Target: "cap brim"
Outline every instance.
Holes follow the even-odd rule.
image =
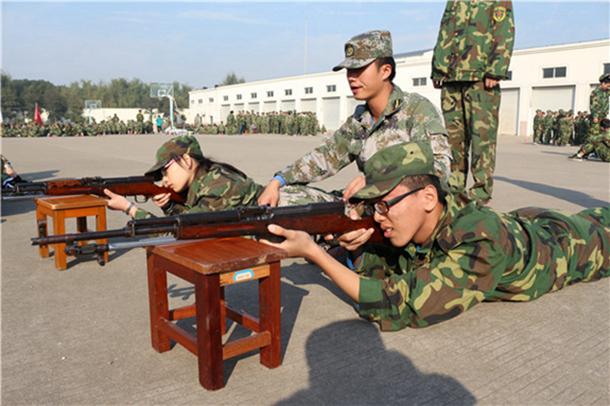
[[[390,192],[401,182],[404,177],[400,177],[398,178],[390,179],[381,181],[365,186],[350,198],[349,202],[353,204],[357,203],[363,200],[368,200],[379,197],[383,196]]]
[[[364,59],[347,58],[342,62],[331,70],[336,71],[343,69],[357,69],[365,66],[371,63],[376,60],[376,58]]]
[[[156,181],[160,181],[162,178],[161,169],[169,162],[169,158],[166,162],[159,162],[152,166],[149,170],[145,172],[145,176],[152,176],[155,180]]]

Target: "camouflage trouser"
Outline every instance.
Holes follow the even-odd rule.
[[[606,162],[610,162],[610,140],[606,140],[598,136],[590,140],[582,146],[581,150],[587,155],[594,152],[602,161]]]
[[[495,160],[498,124],[498,114],[501,97],[501,91],[498,85],[490,90],[485,88],[483,81],[478,82],[444,82],[441,94],[442,108],[453,156],[449,186],[460,191],[465,190],[468,176],[469,152],[471,157],[470,168],[474,181],[468,193],[470,197],[484,204],[491,199],[493,184],[493,174],[495,167]]]
[[[280,189],[280,198],[279,196],[278,206],[288,206],[301,205],[313,203],[317,203],[337,201],[341,200],[341,195],[337,192],[326,192],[320,189],[313,187],[301,185],[286,185]]]
[[[533,142],[538,143],[542,143],[542,130],[540,129],[534,129],[534,131]]]

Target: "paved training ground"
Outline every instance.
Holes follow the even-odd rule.
[[[346,296],[316,267],[300,259],[282,261],[282,366],[271,371],[261,365],[257,352],[225,361],[225,389],[211,393],[199,386],[196,357],[179,345],[163,355],[151,349],[145,251],[141,249],[111,254],[109,263],[102,268],[93,260],[72,260],[67,271],[56,271],[52,258],[41,259],[28,240],[36,235],[34,202],[5,202],[2,206],[2,405],[81,405],[174,404],[207,405],[344,404],[551,405],[610,404],[610,280],[573,286],[530,303],[484,303],[450,321],[420,330],[408,329],[394,333],[380,333],[376,326],[357,318]],[[500,138],[493,207],[501,212],[532,205],[574,211],[610,203],[610,164],[595,162],[573,162],[565,158],[576,151],[575,147],[534,146],[517,137]],[[89,176],[119,177],[142,174],[153,162],[155,150],[167,139],[166,135],[82,138],[2,139],[2,152],[24,178],[34,181]],[[274,172],[320,143],[320,137],[249,136],[197,136],[205,153],[238,167],[265,185]],[[227,301],[246,310],[256,310],[257,294],[255,282],[227,288]],[[173,305],[191,304],[195,295],[192,288],[180,280],[169,281]],[[319,185],[326,189],[342,188],[357,172],[352,168]],[[108,228],[123,228],[128,218],[120,212],[109,212]],[[233,339],[245,335],[246,329],[230,327],[229,336]],[[194,328],[186,319],[183,328]]]

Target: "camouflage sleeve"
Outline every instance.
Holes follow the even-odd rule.
[[[500,1],[493,9],[492,23],[493,27],[492,29],[493,41],[485,75],[497,79],[508,79],[507,74],[514,44],[515,28],[512,3],[511,1]]]
[[[427,99],[423,99],[414,109],[411,121],[413,126],[411,129],[411,134],[427,134],[435,157],[435,171],[440,180],[446,182],[449,180],[452,155],[448,139],[447,131],[444,125],[444,121],[443,116],[436,106],[431,103]],[[412,138],[416,140],[417,136]]]
[[[306,184],[323,180],[335,174],[355,159],[355,155],[350,154],[350,147],[353,136],[349,124],[352,118],[348,118],[346,123],[333,133],[324,137],[322,144],[276,174],[282,176],[288,185],[295,184]]]
[[[402,256],[393,259],[370,252],[366,253],[356,271],[364,274],[360,277],[359,308],[361,316],[372,321],[379,322],[383,331],[399,330],[408,326],[416,328],[429,326],[452,318],[464,312],[485,299],[487,292],[492,292],[497,285],[506,266],[506,257],[498,246],[497,241],[486,240],[457,246],[447,252],[436,252],[433,261],[419,266],[413,266]]]

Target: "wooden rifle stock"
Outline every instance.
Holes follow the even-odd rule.
[[[32,245],[68,244],[67,253],[73,255],[88,252],[102,253],[108,250],[108,245],[94,248],[88,245],[81,249],[77,242],[120,237],[133,238],[144,235],[170,233],[178,240],[248,236],[267,237],[274,236],[267,229],[268,225],[275,224],[288,229],[301,230],[313,235],[339,234],[363,228],[367,229],[372,227],[377,229],[369,241],[373,243],[384,243],[383,234],[371,217],[352,221],[345,213],[345,202],[314,203],[306,205],[278,207],[274,208],[266,206],[248,207],[226,211],[184,214],[174,216],[129,221],[123,229],[59,235],[31,239]]]
[[[133,176],[131,177],[115,178],[87,177],[79,179],[72,179],[38,182],[31,182],[17,183],[14,188],[2,188],[2,200],[37,198],[45,196],[60,196],[90,194],[105,197],[103,190],[107,189],[117,194],[124,196],[143,196],[147,199],[150,196],[165,193],[171,193],[171,200],[182,203],[186,200],[171,188],[163,187],[156,185],[152,177],[140,176]]]

